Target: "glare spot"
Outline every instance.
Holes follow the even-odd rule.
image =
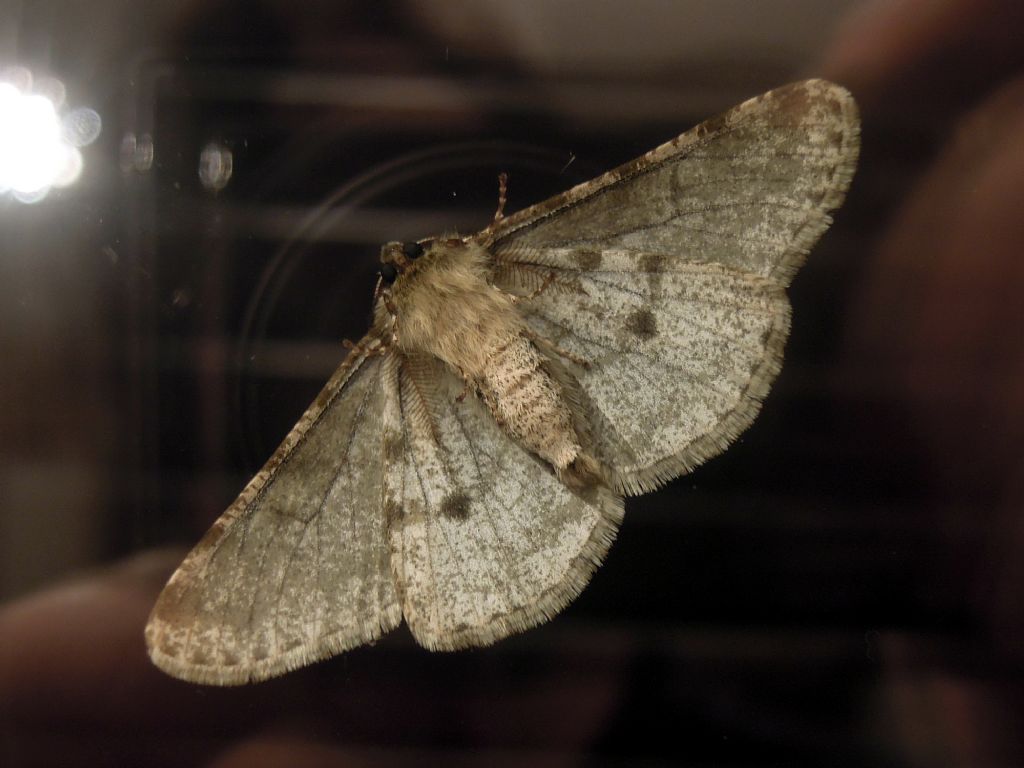
[[[86,146],[94,141],[99,136],[101,129],[101,119],[97,111],[87,108],[78,108],[68,113],[62,120],[62,135],[67,144],[73,147],[79,147]]]
[[[128,131],[122,137],[119,154],[121,170],[125,173],[133,171],[135,163],[135,157],[137,146],[137,138],[134,132]]]
[[[66,88],[62,82],[52,77],[42,77],[34,80],[31,87],[31,91],[36,95],[41,96],[49,100],[53,105],[55,109],[59,109],[65,104],[66,94]]]
[[[152,138],[147,132],[137,137],[134,132],[129,131],[123,135],[120,150],[120,165],[123,172],[128,173],[133,171],[143,173],[150,170],[153,162],[154,152]]]
[[[25,203],[35,203],[43,199],[52,187],[67,186],[79,178],[83,167],[83,157],[77,147],[86,146],[98,137],[101,127],[100,117],[94,110],[83,108],[73,110],[62,116],[61,110],[66,98],[64,84],[53,78],[40,78],[33,80],[31,73],[24,68],[12,67],[0,72],[0,192],[8,192],[16,199]]]
[[[17,190],[12,190],[12,196],[20,202],[26,204],[32,204],[42,201],[50,191],[48,186],[40,189],[29,192],[25,192]]]
[[[0,81],[9,84],[19,91],[26,93],[32,90],[33,80],[31,71],[24,67],[18,66],[12,66],[0,71]]]
[[[219,191],[227,185],[231,178],[233,171],[233,155],[230,149],[215,141],[211,141],[204,146],[200,155],[198,173],[201,184],[206,188],[215,191]]]
[[[65,145],[63,155],[60,159],[57,172],[54,177],[53,182],[54,185],[60,187],[68,186],[78,179],[81,173],[83,166],[83,160],[81,152],[75,147]]]

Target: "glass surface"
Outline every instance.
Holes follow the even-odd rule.
[[[123,2],[0,4],[0,166],[0,341],[0,765],[643,765],[979,766],[1024,764],[1024,451],[1024,18],[1014,0],[612,2],[495,0],[354,2]],[[498,172],[509,172],[509,213],[588,178],[753,95],[804,76],[826,76],[849,87],[862,108],[864,149],[847,201],[789,290],[795,313],[784,366],[756,422],[730,450],[658,492],[630,499],[616,544],[584,593],[552,622],[484,649],[435,655],[418,647],[404,626],[368,646],[262,684],[220,690],[171,680],[148,662],[141,629],[167,576],[271,453],[346,353],[340,342],[366,330],[381,243],[485,227],[496,206]]]

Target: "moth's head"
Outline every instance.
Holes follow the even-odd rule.
[[[384,285],[393,284],[399,275],[412,268],[413,264],[419,260],[427,251],[432,242],[428,240],[420,242],[387,242],[381,249],[380,260],[382,265],[380,273]]]
[[[386,289],[396,282],[399,277],[415,272],[423,264],[428,263],[435,254],[446,247],[462,244],[462,240],[434,239],[426,239],[421,241],[405,242],[389,242],[382,246],[380,258],[382,265],[380,269],[381,287]]]

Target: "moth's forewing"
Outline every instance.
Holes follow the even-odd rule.
[[[783,289],[830,221],[830,212],[841,203],[853,174],[859,146],[859,124],[854,99],[842,87],[818,79],[786,86],[750,100],[606,174],[498,222],[484,233],[495,256],[495,282],[510,293],[527,294],[550,273],[554,288],[521,305],[532,330],[592,364],[576,372],[591,414],[599,457],[612,468],[616,487],[630,494],[650,490],[721,452],[752,422],[780,367],[791,314]]]
[[[146,640],[153,663],[176,677],[202,683],[235,684],[263,679],[370,641],[398,624],[402,615],[390,569],[381,498],[383,470],[381,365],[380,340],[368,336],[357,352],[349,355],[271,458],[183,562],[160,595],[147,624]]]
[[[829,213],[841,204],[854,172],[859,149],[859,117],[854,99],[841,86],[822,80],[807,80],[767,92],[701,124],[640,157],[568,191],[505,218],[488,231],[488,241],[499,254],[519,248],[568,248],[581,254],[605,248],[715,262],[787,284],[808,251],[830,224]],[[569,259],[564,268],[583,268],[581,261]]]

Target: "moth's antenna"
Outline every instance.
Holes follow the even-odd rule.
[[[499,188],[498,205],[492,222],[480,232],[477,237],[482,237],[484,243],[489,242],[489,236],[495,226],[504,216],[503,211],[507,201],[507,190],[508,174],[505,172],[501,172],[498,177]]]
[[[501,172],[498,177],[499,188],[498,205],[493,219],[492,226],[504,217],[503,211],[507,201],[507,190],[508,174],[505,172]]]

